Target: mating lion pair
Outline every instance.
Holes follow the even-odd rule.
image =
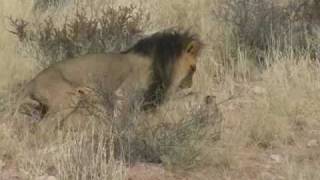
[[[57,63],[42,71],[32,80],[27,84],[24,93],[24,99],[22,111],[29,114],[31,108],[33,112],[36,111],[41,118],[53,112],[58,112],[69,105],[72,98],[70,94],[75,93],[83,94],[87,92],[83,89],[101,90],[105,93],[110,93],[116,96],[120,96],[127,97],[137,92],[142,92],[142,102],[140,108],[144,110],[156,107],[162,103],[165,99],[179,90],[191,87],[193,75],[196,70],[197,58],[203,45],[196,35],[186,32],[182,33],[174,30],[168,30],[163,32],[159,32],[152,35],[137,42],[134,46],[123,52],[119,53],[91,54]]]

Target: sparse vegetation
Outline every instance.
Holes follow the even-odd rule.
[[[117,8],[112,7],[100,8],[94,15],[88,12],[85,7],[77,7],[73,14],[64,17],[60,25],[53,21],[53,17],[49,16],[41,22],[33,27],[28,28],[28,25],[33,24],[23,19],[14,19],[12,16],[9,20],[13,30],[12,33],[16,35],[24,47],[24,51],[30,56],[36,58],[42,67],[46,67],[55,62],[81,55],[91,53],[100,53],[110,51],[122,51],[134,42],[142,31],[142,26],[147,20],[147,14],[144,14],[141,9],[136,8],[136,7],[132,5],[130,6],[121,6]]]
[[[320,16],[319,12],[315,9],[320,7],[318,1],[310,0],[302,0],[290,1],[287,3],[282,3],[277,1],[261,0],[263,1],[247,0],[224,0],[219,1],[218,8],[213,11],[214,17],[217,20],[229,30],[224,33],[227,48],[225,53],[227,64],[231,65],[233,63],[227,61],[235,61],[239,64],[239,51],[246,51],[246,58],[251,59],[256,66],[261,66],[268,65],[274,60],[267,57],[269,53],[278,52],[291,53],[287,51],[290,51],[297,53],[304,51],[309,52],[313,59],[319,59],[317,52],[319,39],[318,30]],[[266,61],[267,58],[269,62]]]
[[[38,1],[30,6],[39,13],[49,13],[47,17],[35,20],[26,10],[26,3],[16,0],[0,2],[0,104],[0,179],[12,179],[16,175],[24,179],[35,179],[40,176],[51,175],[62,179],[89,179],[93,180],[108,179],[125,179],[128,174],[128,164],[133,165],[137,162],[162,164],[166,170],[187,176],[191,179],[262,179],[318,180],[320,176],[319,152],[320,144],[320,93],[319,53],[320,31],[320,3],[316,0],[296,0],[292,1],[276,0],[269,1],[265,0],[201,0],[195,4],[191,1],[152,1],[142,0],[140,5],[127,6],[128,1],[101,2],[95,12],[87,9],[80,2],[93,3],[86,0],[68,3],[68,7],[76,9],[62,14],[46,11],[50,6],[58,11],[64,8],[65,1]],[[216,95],[219,108],[224,118],[220,139],[217,141],[211,133],[212,126],[209,122],[201,121],[202,111],[196,108],[187,111],[188,103],[177,103],[175,107],[164,109],[162,114],[156,118],[142,115],[138,113],[127,114],[124,119],[113,119],[106,113],[108,102],[102,102],[102,107],[98,106],[87,107],[81,110],[84,115],[74,117],[65,123],[64,128],[52,129],[60,124],[54,120],[44,123],[40,126],[21,117],[11,115],[15,105],[16,84],[29,80],[32,75],[50,64],[65,58],[93,52],[120,51],[127,47],[141,34],[177,25],[198,31],[207,48],[203,51],[195,79],[196,83],[193,89]]]
[[[68,1],[66,0],[35,0],[33,4],[33,11],[38,11],[42,12],[47,10],[51,8],[57,8],[61,7],[60,8],[64,5],[66,5]]]

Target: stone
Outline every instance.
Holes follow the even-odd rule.
[[[270,159],[277,163],[280,163],[282,159],[281,155],[275,154],[271,154],[270,157]]]
[[[37,180],[58,180],[56,177],[52,176],[41,176],[37,178],[35,179]]]
[[[133,166],[129,168],[128,169],[128,173],[127,180],[188,180],[184,177],[182,177],[176,174],[174,174],[165,170],[162,166],[158,164],[146,163],[138,163]]]
[[[253,87],[252,91],[256,94],[261,95],[266,94],[266,92],[267,92],[265,88],[258,86],[254,86],[256,87]]]
[[[313,139],[309,141],[308,140],[307,147],[312,148],[310,147],[315,147],[319,145],[318,141],[315,139]]]

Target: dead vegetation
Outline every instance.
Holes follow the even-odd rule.
[[[225,53],[227,65],[231,66],[233,62],[229,62],[231,61],[239,62],[238,50],[246,52],[246,55],[249,60],[251,59],[256,66],[261,66],[270,65],[274,59],[268,58],[268,62],[266,62],[267,53],[278,52],[290,53],[287,51],[292,51],[297,54],[301,53],[302,51],[309,52],[311,57],[314,59],[320,59],[317,55],[319,39],[317,32],[320,24],[320,14],[315,9],[320,7],[318,1],[308,0],[289,1],[288,3],[282,3],[278,1],[272,1],[264,0],[260,1],[248,0],[222,0],[217,3],[218,8],[213,10],[214,18],[229,30],[224,35],[229,47]]]
[[[320,179],[319,168],[320,129],[319,114],[319,53],[319,2],[315,0],[299,0],[287,2],[283,0],[263,1],[221,0],[212,1],[202,0],[195,5],[193,1],[181,1],[173,2],[164,0],[160,2],[146,1],[138,6],[142,10],[135,14],[137,9],[106,8],[107,16],[92,14],[85,10],[73,11],[67,16],[48,18],[40,24],[33,24],[32,18],[16,19],[12,16],[7,29],[0,29],[0,70],[1,80],[8,83],[1,88],[0,151],[0,178],[17,176],[23,179],[34,179],[40,176],[55,176],[61,179],[126,179],[127,173],[132,173],[125,167],[130,163],[138,162],[161,163],[167,171],[192,179],[259,179],[264,180],[271,179],[316,180]],[[197,106],[203,102],[203,97],[171,102],[161,109],[156,117],[143,114],[129,114],[124,119],[113,119],[103,110],[108,109],[108,103],[104,102],[98,106],[81,107],[80,113],[65,121],[63,126],[53,119],[39,125],[19,117],[13,117],[10,113],[15,101],[12,85],[17,82],[16,77],[11,75],[27,70],[14,68],[12,64],[18,64],[25,68],[21,60],[37,59],[35,65],[31,61],[27,61],[36,71],[55,61],[60,60],[69,55],[75,56],[90,52],[113,50],[120,50],[134,41],[133,37],[148,30],[158,30],[176,24],[186,27],[191,26],[201,33],[201,38],[205,40],[206,48],[202,55],[196,77],[196,84],[193,88],[204,94],[215,94],[220,113],[215,113],[217,106]],[[31,52],[32,58],[23,58],[14,50],[17,39],[22,43],[23,51]],[[214,122],[221,114],[224,118],[221,130]],[[103,19],[110,24],[104,28],[99,27]],[[8,28],[16,35],[15,39],[9,38]],[[18,0],[0,4],[4,8]],[[91,106],[92,99],[83,98],[84,102],[89,101]],[[43,38],[47,30],[49,39]],[[117,18],[130,16],[121,21]],[[23,74],[19,79],[26,79]],[[196,5],[199,11],[194,11]],[[159,172],[164,169],[156,168]],[[149,19],[146,24],[144,18]]]
[[[142,31],[142,26],[148,19],[148,14],[144,14],[142,10],[137,8],[133,5],[129,6],[121,6],[116,8],[112,7],[99,8],[94,14],[88,12],[86,8],[80,6],[73,10],[74,12],[62,17],[63,20],[58,24],[54,22],[53,16],[46,17],[43,21],[38,23],[34,22],[29,22],[22,18],[16,18],[10,17],[9,20],[12,29],[10,32],[17,36],[23,47],[24,53],[36,59],[43,68],[55,62],[85,54],[92,53],[97,53],[115,51],[122,51],[138,39],[139,35]]]

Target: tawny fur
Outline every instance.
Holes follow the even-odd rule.
[[[117,96],[127,97],[138,92],[143,92],[143,98],[145,103],[145,107],[153,107],[161,103],[165,97],[175,92],[180,88],[189,88],[192,84],[192,77],[196,69],[197,57],[201,47],[201,42],[196,38],[188,33],[179,33],[175,31],[170,31],[166,32],[158,33],[141,40],[134,46],[125,52],[121,53],[91,54],[72,59],[65,60],[61,62],[54,64],[40,73],[26,85],[24,96],[40,113],[42,117],[50,112],[59,112],[60,110],[69,108],[72,103],[72,98],[74,93],[86,93],[81,91],[81,88],[86,88],[112,95]],[[26,100],[21,104],[26,104]]]

